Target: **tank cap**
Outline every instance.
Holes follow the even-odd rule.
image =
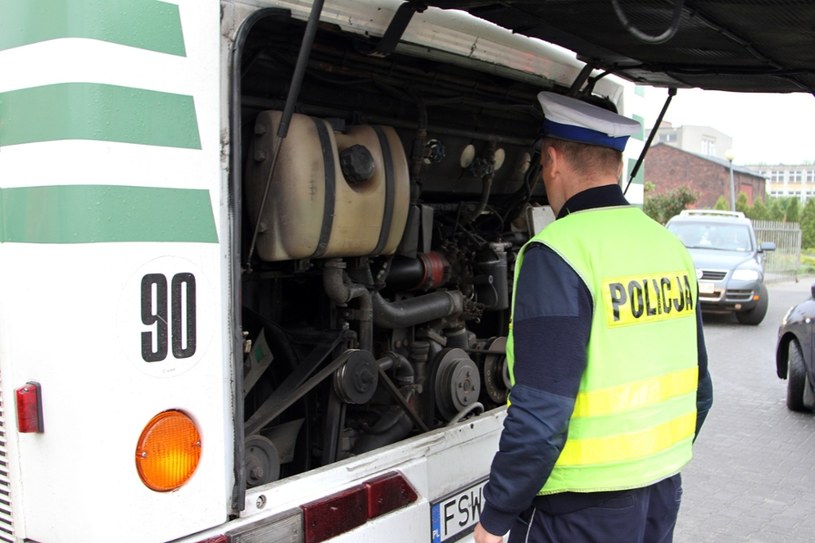
[[[371,153],[364,145],[356,144],[345,149],[340,152],[340,164],[342,172],[349,184],[353,186],[358,185],[367,181],[373,176],[375,168],[375,163]]]

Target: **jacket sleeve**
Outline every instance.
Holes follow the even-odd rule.
[[[585,284],[571,267],[551,250],[541,245],[533,245],[527,249],[519,276],[513,303],[514,374],[515,384],[510,393],[511,404],[507,412],[498,452],[493,461],[489,481],[485,488],[485,503],[481,515],[481,523],[488,532],[498,535],[506,533],[511,527],[515,517],[530,506],[534,497],[546,481],[564,445],[581,378],[586,366],[586,349],[591,326],[592,308],[591,297]]]
[[[696,403],[697,405],[697,415],[694,441],[698,436],[702,426],[709,411],[712,406],[713,398],[713,392],[712,383],[708,369],[708,361],[704,336],[701,306],[697,301],[696,313],[697,323],[697,349],[699,372]]]

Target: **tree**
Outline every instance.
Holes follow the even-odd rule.
[[[808,249],[815,248],[815,199],[808,199],[801,212],[799,222],[802,234],[802,247]]]
[[[747,217],[753,220],[767,220],[768,214],[768,210],[765,204],[761,199],[757,199],[751,207],[745,213]]]
[[[735,210],[746,214],[748,207],[747,195],[743,192],[739,192],[738,197],[737,195],[735,206]]]
[[[768,208],[768,219],[772,221],[784,221],[784,210],[782,206],[781,199],[777,198],[771,198]]]
[[[678,214],[689,205],[695,202],[698,197],[688,186],[682,186],[662,195],[652,195],[655,186],[651,183],[646,182],[645,187],[645,199],[643,207],[644,212],[650,217],[663,225],[672,217]]]
[[[797,197],[787,198],[788,202],[786,208],[785,218],[785,222],[799,222],[799,212],[800,208],[799,204],[799,200]]]
[[[714,205],[714,209],[717,210],[729,210],[729,207],[726,200],[724,196],[723,195],[719,197]]]

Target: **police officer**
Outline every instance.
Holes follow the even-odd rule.
[[[517,260],[507,355],[513,385],[499,449],[493,461],[480,523],[475,530],[476,543],[499,543],[510,528],[509,542],[671,542],[681,495],[680,469],[691,459],[691,447],[712,402],[712,387],[708,371],[694,266],[680,240],[626,201],[619,185],[623,150],[629,136],[640,130],[638,123],[605,109],[553,93],[538,94],[545,119],[539,144],[543,180],[549,202],[557,218],[526,244]]]

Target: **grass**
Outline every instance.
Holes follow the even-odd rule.
[[[799,269],[799,273],[805,273],[810,274],[815,273],[815,249],[806,249],[801,251],[800,261],[801,265]]]

